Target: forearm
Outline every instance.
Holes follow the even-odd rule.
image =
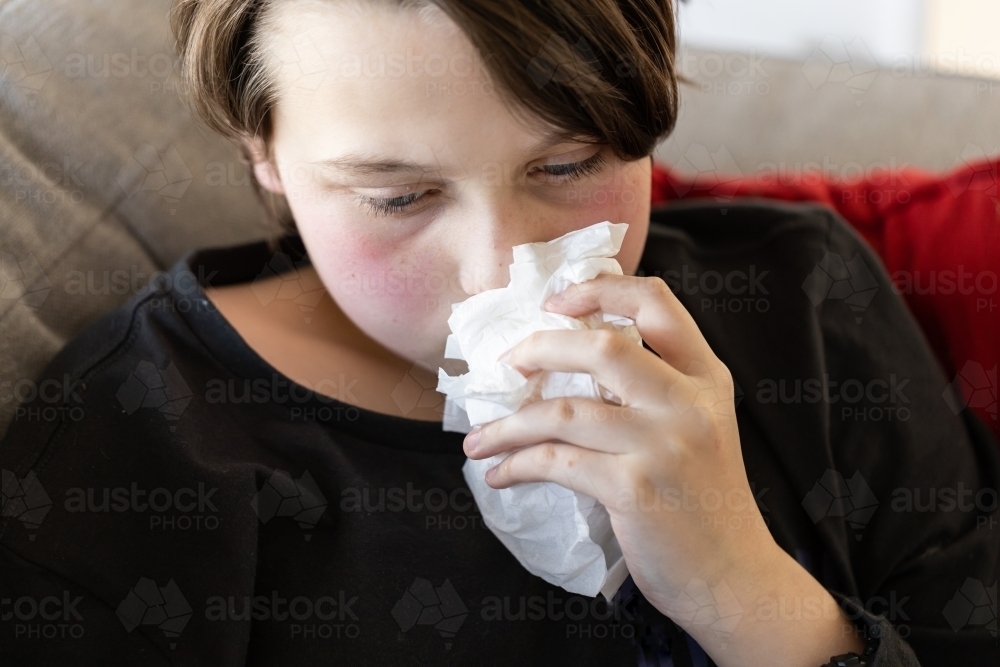
[[[790,667],[818,667],[828,662],[831,656],[852,651],[861,654],[865,644],[864,638],[830,593],[780,547],[773,545],[743,559],[710,585],[714,609],[701,605],[695,614],[670,614],[706,651],[720,667],[734,667],[786,665]]]

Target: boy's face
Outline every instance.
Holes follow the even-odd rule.
[[[278,103],[273,112],[273,164],[258,161],[254,171],[264,187],[285,195],[314,266],[332,298],[363,332],[386,348],[433,371],[442,363],[452,305],[482,291],[507,286],[514,245],[549,240],[605,220],[630,224],[617,259],[627,275],[634,275],[646,241],[650,210],[651,158],[623,164],[607,147],[576,142],[545,145],[551,129],[510,113],[468,38],[439,9],[405,10],[373,3],[285,3],[267,47],[277,73]],[[587,161],[600,152],[605,164],[575,179],[567,173],[573,164]]]

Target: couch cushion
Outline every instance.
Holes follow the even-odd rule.
[[[679,119],[675,132],[660,146],[655,158],[684,173],[712,171],[746,176],[781,169],[786,179],[802,181],[804,170],[818,164],[831,177],[849,180],[863,170],[910,166],[938,171],[948,170],[1000,151],[1000,81],[943,75],[900,55],[888,67],[878,68],[868,60],[866,49],[830,36],[803,63],[760,54],[716,53],[696,49],[682,50],[678,58],[679,68],[693,83],[682,86]]]
[[[24,396],[48,360],[82,328],[141,289],[154,271],[168,268],[190,248],[243,242],[266,235],[253,194],[233,147],[196,123],[178,94],[178,80],[167,18],[170,0],[51,0],[43,7],[33,0],[7,0],[0,9],[0,436],[15,413],[18,394]]]

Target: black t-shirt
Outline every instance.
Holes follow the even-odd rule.
[[[277,253],[264,242],[192,252],[128,303],[91,325],[49,364],[34,399],[23,405],[0,448],[4,500],[0,539],[0,662],[4,665],[94,664],[264,665],[399,664],[708,665],[698,645],[649,605],[628,579],[613,604],[565,592],[526,572],[484,525],[461,474],[463,436],[433,423],[379,414],[314,393],[278,372],[251,349],[206,298],[202,286],[246,282],[278,271],[287,278],[287,290],[260,298],[295,298],[295,266],[307,261],[300,238],[285,236]],[[753,202],[656,206],[638,275],[658,275],[669,283],[737,382],[737,416],[748,477],[774,539],[829,589],[878,644],[877,665],[930,665],[997,665],[996,588],[1000,543],[996,494],[1000,472],[996,441],[968,410],[956,416],[943,396],[949,385],[911,314],[893,289],[878,258],[841,219],[824,207]],[[765,601],[740,613],[768,617],[811,612]],[[415,402],[427,388],[401,384],[399,400]],[[708,621],[713,600],[703,599]]]

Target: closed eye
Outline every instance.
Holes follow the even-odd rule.
[[[555,182],[566,182],[579,179],[587,175],[595,173],[605,166],[606,162],[603,151],[600,151],[591,157],[578,162],[554,165],[543,165],[539,169],[547,175],[559,180]]]
[[[532,173],[541,173],[545,182],[554,185],[564,184],[578,180],[588,175],[599,172],[608,163],[603,151],[599,151],[595,154],[584,160],[571,163],[538,166]],[[357,195],[358,202],[367,208],[369,212],[376,217],[402,214],[414,208],[437,190],[432,189],[421,192],[412,192],[398,197],[388,198],[372,198],[361,195]]]
[[[367,207],[370,213],[376,217],[386,215],[390,215],[400,213],[408,209],[425,194],[431,191],[426,191],[422,193],[413,192],[403,196],[391,198],[370,198],[359,195],[358,198],[361,203]]]

